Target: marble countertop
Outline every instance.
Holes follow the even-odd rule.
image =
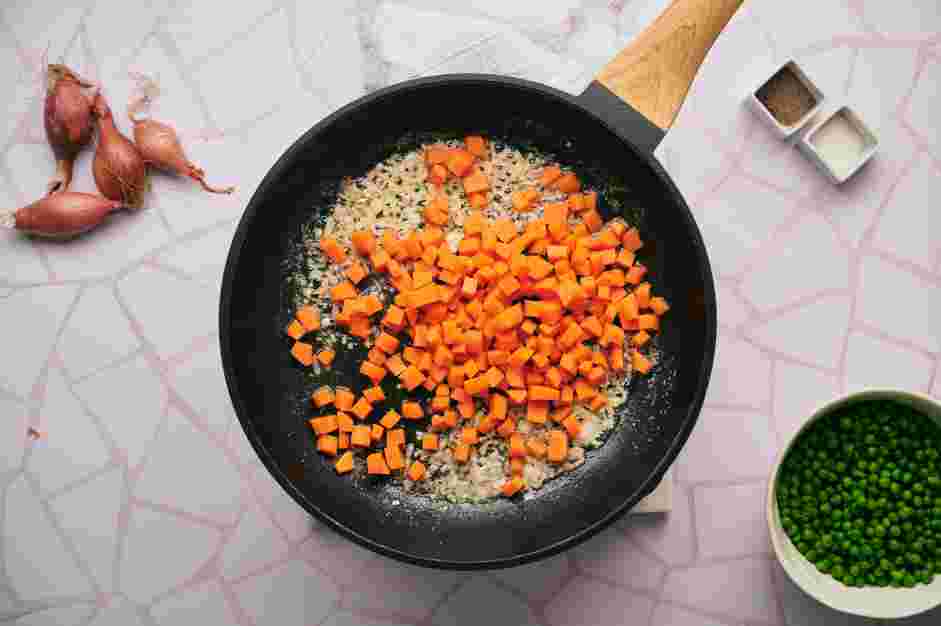
[[[216,329],[216,303],[225,251],[245,203],[270,165],[301,132],[329,112],[370,90],[416,75],[463,71],[514,74],[578,93],[607,61],[664,7],[666,0],[464,0],[362,0],[237,2],[72,0],[65,2],[7,0],[0,7],[0,207],[18,207],[40,196],[54,167],[42,130],[39,70],[44,52],[103,84],[113,103],[125,102],[131,87],[128,71],[147,71],[162,85],[154,114],[177,124],[192,159],[206,167],[213,182],[239,185],[233,197],[206,196],[185,181],[155,176],[148,210],[117,216],[93,235],[65,245],[0,235],[0,622],[27,625],[262,625],[458,624],[823,625],[868,623],[831,613],[795,589],[771,555],[763,514],[765,484],[774,455],[812,407],[839,392],[871,385],[896,386],[941,396],[941,216],[941,7],[931,0],[748,1],[715,46],[658,155],[696,211],[717,275],[721,325],[715,371],[701,419],[675,468],[674,509],[668,516],[633,516],[567,554],[517,569],[471,575],[406,567],[358,548],[313,521],[282,492],[255,458],[232,413],[220,369]],[[790,145],[774,138],[741,104],[747,91],[788,56],[798,59],[831,99],[853,104],[882,141],[877,157],[851,182],[835,189]],[[78,164],[77,190],[92,190],[87,151]],[[937,624],[941,611],[904,623]]]

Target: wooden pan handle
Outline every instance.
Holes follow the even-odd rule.
[[[744,0],[674,0],[667,9],[626,48],[615,57],[597,76],[598,81],[661,129],[666,130],[671,126],[684,100],[698,69],[715,40]]]

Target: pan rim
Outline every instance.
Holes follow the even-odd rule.
[[[306,511],[346,538],[376,553],[410,564],[437,569],[460,570],[486,570],[513,567],[552,556],[577,545],[597,534],[624,515],[658,484],[686,443],[700,415],[713,368],[718,326],[714,277],[702,233],[687,203],[669,175],[653,155],[637,147],[634,142],[573,96],[547,85],[519,78],[488,74],[460,73],[417,78],[391,85],[362,96],[320,120],[291,144],[269,170],[253,193],[240,219],[228,251],[219,298],[219,339],[224,376],[235,413],[250,444],[269,473],[288,494]],[[667,452],[638,490],[602,517],[562,540],[525,553],[498,559],[467,561],[455,561],[417,556],[374,540],[350,529],[342,522],[327,514],[305,496],[281,470],[270,451],[261,442],[240,392],[234,370],[231,340],[231,301],[236,270],[249,229],[263,197],[308,143],[325,129],[355,110],[394,94],[450,84],[476,84],[499,84],[533,92],[558,100],[590,118],[610,132],[650,168],[681,208],[680,216],[686,223],[704,280],[704,311],[706,334],[699,383],[686,411],[685,423],[667,447]]]

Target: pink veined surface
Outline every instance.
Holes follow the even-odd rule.
[[[230,408],[216,352],[216,301],[225,253],[241,209],[271,163],[303,128],[367,90],[417,75],[459,70],[520,75],[578,93],[605,62],[665,5],[665,0],[584,0],[440,3],[433,0],[235,3],[152,3],[95,1],[29,3],[13,0],[0,7],[0,102],[0,207],[22,206],[41,194],[55,167],[42,132],[40,68],[44,50],[103,85],[112,103],[127,101],[130,70],[157,77],[164,91],[153,112],[176,125],[193,161],[206,167],[211,182],[239,185],[233,197],[208,196],[188,181],[154,175],[148,210],[117,217],[94,235],[65,246],[0,234],[0,621],[26,624],[277,624],[287,626],[375,624],[522,624],[759,625],[867,623],[835,615],[793,587],[771,557],[762,514],[763,488],[773,457],[812,407],[839,392],[870,385],[893,385],[941,396],[941,240],[937,236],[941,180],[941,11],[937,3],[840,0],[747,3],[713,50],[659,156],[688,199],[704,232],[717,276],[721,330],[715,371],[702,418],[676,466],[674,511],[667,517],[631,517],[568,554],[517,569],[479,574],[436,572],[400,565],[357,548],[309,519],[268,476],[247,444]],[[777,141],[741,104],[746,93],[788,56],[797,58],[834,104],[850,102],[880,137],[880,153],[853,181],[834,189],[791,145]],[[77,163],[75,190],[93,190],[88,150]],[[937,611],[906,624],[937,624]]]

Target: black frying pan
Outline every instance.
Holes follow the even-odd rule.
[[[272,475],[300,505],[350,539],[384,555],[426,566],[461,569],[506,567],[548,556],[585,540],[625,513],[655,487],[684,444],[699,414],[712,367],[716,330],[716,303],[710,266],[700,233],[682,196],[651,154],[674,117],[704,55],[742,0],[678,0],[577,99],[537,83],[496,76],[452,75],[410,81],[375,92],[337,111],[304,134],[276,163],[253,196],[241,220],[230,249],[221,292],[220,336],[223,364],[235,410],[250,441]],[[600,449],[588,453],[586,463],[526,498],[503,499],[479,505],[442,505],[425,497],[402,494],[394,480],[341,477],[316,454],[306,421],[311,415],[312,375],[293,363],[282,331],[294,310],[284,281],[293,267],[301,227],[332,205],[343,177],[357,177],[391,154],[414,147],[425,134],[444,131],[459,136],[472,132],[521,147],[549,153],[601,193],[601,206],[609,218],[621,213],[639,227],[647,243],[639,259],[650,268],[655,287],[673,303],[658,340],[662,358],[654,376],[633,379],[618,427]],[[366,351],[354,350],[339,354],[329,382],[360,390],[369,385],[356,370]],[[652,96],[645,90],[652,84],[659,90]],[[632,109],[615,92],[635,104]]]

